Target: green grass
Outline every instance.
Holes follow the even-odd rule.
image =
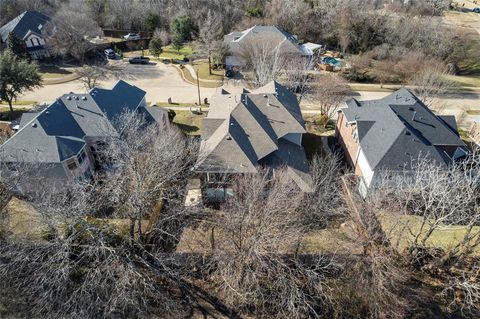
[[[6,107],[0,106],[0,121],[9,121],[10,119],[10,112],[8,107]],[[13,115],[13,119],[17,119],[18,118],[24,113],[29,111],[31,109],[29,108],[19,108],[15,107],[14,110]]]
[[[477,115],[480,115],[480,110],[467,110],[466,113],[470,115],[475,115],[473,116]]]
[[[163,47],[163,51],[161,55],[160,54],[160,58],[167,59],[175,59],[182,60],[186,57],[192,55],[194,51],[192,47],[188,45],[184,45],[179,51],[176,50],[170,45]]]
[[[156,105],[160,107],[164,107],[168,108],[173,107],[199,107],[192,103],[178,103],[174,102],[170,103],[166,102],[156,102]],[[202,107],[209,107],[206,105],[202,105]]]
[[[11,103],[15,106],[16,105],[32,105],[37,104],[37,101],[32,101],[26,100],[24,101],[20,100],[16,100],[18,101],[14,101]],[[0,104],[4,105],[8,105],[8,103],[9,102],[0,100]],[[1,109],[1,105],[0,107]]]
[[[194,79],[190,71],[184,67],[177,67],[177,70],[182,73],[186,81],[191,83],[192,85],[196,85],[197,81],[198,80]],[[219,87],[224,83],[217,81],[219,82],[208,82],[200,80],[198,84],[202,87],[213,88]]]
[[[377,215],[384,231],[385,231],[394,245],[398,243],[401,250],[407,248],[414,240],[414,235],[420,232],[422,220],[420,216],[404,215],[387,213],[383,213]],[[437,247],[445,249],[452,247],[462,240],[467,230],[465,226],[443,226],[436,229],[425,243],[432,247]],[[480,232],[480,226],[475,226],[473,232]],[[480,246],[475,249],[476,254],[480,254]],[[422,235],[426,234],[428,227],[422,231]]]
[[[194,51],[192,47],[188,45],[184,45],[179,51],[173,49],[171,45],[163,47],[163,53],[159,57],[155,57],[151,55],[148,49],[144,49],[143,52],[144,55],[149,57],[153,60],[157,60],[158,61],[166,59],[182,60],[186,57],[192,55]],[[131,51],[124,51],[122,55],[126,58],[137,56],[142,56],[142,50],[133,50]]]
[[[39,67],[42,78],[50,79],[51,78],[59,78],[72,74],[72,72],[54,65],[40,65]]]
[[[202,127],[202,121],[206,114],[207,113],[198,114],[194,114],[190,111],[185,111],[175,110],[176,115],[173,121],[173,123],[177,124],[181,130],[190,135],[200,135]]]
[[[447,79],[453,82],[453,84],[466,87],[480,87],[480,73],[479,75],[465,76],[460,76],[456,75],[456,76],[453,75],[447,76]]]
[[[194,62],[192,66],[196,70],[194,71],[198,71],[198,77],[202,80],[213,80],[222,81],[224,77],[223,74],[224,74],[223,70],[212,70],[212,74],[209,73],[209,69],[208,60],[198,60]]]

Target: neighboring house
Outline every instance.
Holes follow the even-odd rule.
[[[249,45],[253,44],[258,45],[265,45],[273,50],[277,49],[283,54],[295,56],[313,57],[321,47],[320,45],[312,43],[299,44],[297,37],[287,32],[282,30],[275,26],[255,26],[244,31],[234,32],[224,36],[224,41],[228,46],[230,55],[226,57],[226,67],[243,66],[240,56],[242,55],[242,50],[247,50]]]
[[[212,99],[208,115],[203,121],[202,141],[200,147],[199,157],[194,169],[199,174],[204,192],[205,201],[221,201],[227,196],[232,196],[232,190],[228,183],[229,177],[236,174],[253,174],[258,172],[259,167],[274,168],[286,167],[287,171],[294,181],[302,191],[311,192],[312,183],[308,164],[302,143],[302,137],[305,132],[304,123],[296,95],[291,92],[276,82],[272,82],[267,85],[251,92],[244,89],[244,93],[236,95],[224,91]]]
[[[437,116],[413,94],[405,89],[401,89],[382,99],[371,101],[359,101],[352,99],[346,102],[346,107],[340,110],[336,130],[336,135],[348,161],[360,178],[359,190],[364,196],[368,189],[375,187],[375,180],[381,171],[403,171],[411,169],[412,162],[425,157],[430,161],[439,165],[447,165],[468,155],[469,151],[467,147],[458,135],[455,118],[451,116]]]
[[[46,180],[50,184],[62,185],[71,181],[90,178],[95,170],[99,169],[101,162],[98,155],[98,151],[105,143],[105,138],[117,135],[117,118],[126,111],[137,112],[144,115],[147,121],[168,125],[168,113],[164,108],[146,106],[144,91],[123,81],[119,81],[111,90],[106,89],[94,88],[87,94],[77,94],[73,93],[65,94],[39,113],[23,113],[18,132],[0,146],[0,161],[13,170],[19,164],[33,168],[32,179],[38,178],[43,184]],[[29,181],[28,185],[23,185],[20,191],[28,192],[29,187],[38,187],[37,183]]]
[[[2,46],[5,46],[9,35],[12,32],[24,45],[27,51],[33,58],[38,59],[44,58],[49,56],[49,53],[45,45],[45,41],[42,35],[42,30],[46,23],[50,22],[50,17],[42,13],[35,11],[26,11],[21,14],[0,28],[0,42],[2,42]]]
[[[480,115],[474,118],[472,125],[470,129],[469,134],[471,137],[474,143],[480,146]]]

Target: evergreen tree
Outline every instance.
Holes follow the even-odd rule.
[[[28,57],[28,54],[24,46],[21,41],[17,38],[13,32],[10,32],[7,39],[7,47],[12,53],[18,57],[23,59]]]

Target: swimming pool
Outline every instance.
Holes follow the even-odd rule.
[[[322,59],[321,57],[321,62],[327,64],[334,66],[340,67],[342,66],[342,62],[341,61],[336,59],[332,57],[323,57]]]

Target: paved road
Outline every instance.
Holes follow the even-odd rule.
[[[166,102],[170,96],[174,102],[179,102],[192,103],[198,101],[197,87],[183,81],[175,68],[161,63],[146,65],[132,65],[126,63],[126,67],[124,80],[142,89],[147,92],[147,101],[156,102]],[[36,101],[40,103],[50,103],[63,94],[70,92],[75,92],[82,93],[87,91],[80,81],[76,80],[71,82],[53,85],[46,85],[40,88],[26,93],[19,99]],[[220,88],[200,88],[201,92],[201,98],[206,97],[210,99]],[[101,83],[101,87],[110,88],[113,86],[116,80],[112,79]]]

